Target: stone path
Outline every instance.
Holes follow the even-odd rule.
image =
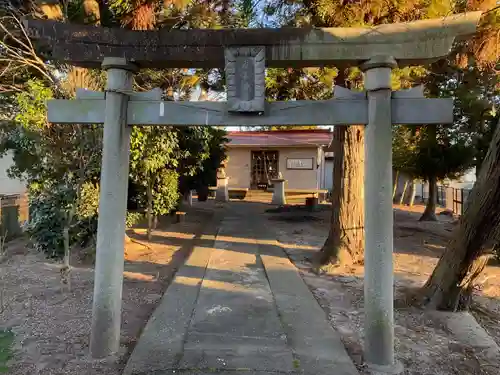
[[[206,235],[204,243],[194,249],[192,254],[178,273],[146,327],[124,371],[124,375],[167,374],[199,374],[230,373],[256,375],[280,373],[289,374],[296,373],[316,375],[354,375],[358,373],[342,344],[338,335],[326,320],[326,315],[304,283],[297,270],[285,255],[268,229],[259,224],[256,213],[243,204],[235,203],[226,208],[222,221],[213,224]]]

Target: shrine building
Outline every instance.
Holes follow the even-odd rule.
[[[332,141],[333,133],[328,129],[302,130],[248,131],[237,131],[229,132],[228,137],[227,151],[228,159],[226,167],[226,173],[229,178],[228,184],[230,188],[266,189],[271,184],[271,180],[278,178],[279,172],[286,181],[286,189],[330,189],[326,184],[331,178],[333,163],[325,157],[326,152]]]

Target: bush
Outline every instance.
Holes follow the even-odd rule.
[[[137,212],[127,212],[126,219],[126,228],[129,228],[139,223],[143,220],[145,215],[143,213]]]
[[[27,226],[27,231],[30,235],[36,249],[45,253],[50,257],[62,257],[64,253],[63,232],[65,221],[64,213],[61,205],[74,193],[69,189],[60,187],[47,192],[38,193],[30,196],[30,220]]]
[[[67,223],[67,218],[70,212],[72,206],[76,200],[76,191],[71,187],[61,185],[57,185],[46,191],[33,193],[30,196],[30,220],[27,226],[27,231],[30,235],[36,249],[45,253],[50,257],[61,258],[64,254],[63,231]],[[90,184],[85,184],[82,188],[80,203],[75,211],[75,215],[70,227],[70,246],[77,244],[81,246],[86,246],[95,241],[95,235],[97,231],[97,222],[98,190],[97,186]]]
[[[76,210],[76,215],[73,226],[70,232],[71,237],[69,241],[74,241],[83,247],[96,242],[96,238],[98,219],[99,191],[99,186],[88,182],[83,184],[80,194],[79,204]]]
[[[159,173],[159,174],[153,190],[153,214],[158,216],[168,214],[174,210],[178,205],[180,196],[178,187],[179,181],[179,175],[176,171],[165,169]]]

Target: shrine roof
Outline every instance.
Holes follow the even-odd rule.
[[[227,137],[229,140],[228,147],[282,147],[299,146],[303,147],[312,146],[310,147],[327,146],[331,144],[333,133],[327,129],[314,129],[312,130],[289,130],[267,131],[239,131],[229,132]]]

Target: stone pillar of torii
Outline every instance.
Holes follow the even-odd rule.
[[[127,56],[101,58],[102,68],[107,71],[107,84],[105,93],[78,90],[76,100],[51,100],[48,107],[48,121],[55,123],[104,124],[103,145],[91,342],[91,355],[100,359],[118,351],[120,333],[122,288],[124,261],[124,240],[127,192],[130,127],[152,125],[197,126],[328,125],[366,125],[365,140],[365,262],[364,295],[365,328],[364,335],[364,359],[373,372],[396,373],[402,369],[394,360],[393,273],[392,142],[392,124],[444,124],[453,122],[453,99],[424,99],[422,87],[399,91],[391,91],[391,72],[395,67],[426,63],[447,56],[456,37],[474,34],[480,15],[479,11],[441,19],[382,26],[369,29],[316,29],[299,38],[259,45],[237,46],[237,39],[230,45],[221,46],[226,63],[227,102],[163,102],[159,90],[142,93],[132,92],[133,73],[142,65],[133,64]],[[334,87],[334,99],[321,101],[265,102],[265,77],[266,59],[270,66],[287,66],[358,65],[364,73],[366,92],[353,92],[345,88]],[[218,64],[222,57],[208,54],[204,57],[213,65]],[[70,61],[67,52],[59,52],[62,60]],[[91,51],[81,58],[94,59]],[[257,39],[262,43],[266,38]]]

